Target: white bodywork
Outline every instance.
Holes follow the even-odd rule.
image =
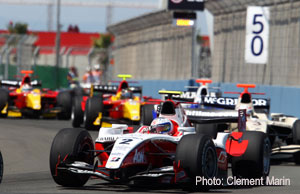
[[[260,131],[266,133],[268,133],[268,126],[275,126],[284,128],[288,128],[292,129],[294,122],[299,119],[298,118],[284,115],[284,114],[279,113],[275,113],[271,114],[271,120],[270,121],[266,113],[256,113],[253,107],[253,102],[249,103],[242,103],[241,101],[241,97],[240,97],[236,106],[235,110],[242,109],[253,110],[253,114],[247,116],[247,130],[256,131]]]
[[[117,169],[121,167],[122,163],[128,154],[135,150],[137,156],[136,160],[139,162],[143,162],[144,159],[142,150],[138,152],[136,148],[141,144],[146,141],[151,141],[156,142],[154,141],[162,140],[176,143],[177,144],[184,135],[191,134],[195,134],[195,127],[179,127],[178,130],[183,133],[178,136],[172,136],[164,134],[154,134],[142,133],[141,131],[148,126],[143,126],[134,133],[128,134],[124,134],[124,132],[129,127],[126,125],[117,125],[113,124],[111,128],[101,128],[99,131],[98,138],[96,139],[96,143],[103,143],[114,142],[114,145],[109,157],[108,161],[105,167],[108,169]],[[216,147],[221,148],[225,150],[225,146],[229,133],[218,133],[217,138],[213,140]]]

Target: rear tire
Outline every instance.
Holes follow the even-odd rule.
[[[193,134],[187,135],[182,137],[182,138],[177,146],[175,160],[177,166],[180,162],[180,167],[184,169],[188,176],[191,180],[191,186],[194,185],[197,176],[203,177],[207,179],[212,179],[217,176],[217,158],[216,149],[214,144],[210,136],[203,134]],[[205,191],[209,190],[209,185],[204,185],[200,182],[195,188]]]
[[[85,128],[88,130],[98,130],[101,126],[102,120],[101,118],[100,126],[96,125],[94,125],[94,123],[100,112],[104,113],[103,112],[103,98],[102,96],[100,97],[92,97],[87,100],[85,110]]]
[[[62,109],[61,112],[58,113],[57,116],[59,120],[67,120],[71,119],[72,109],[72,97],[70,92],[68,91],[62,91],[64,92],[60,92],[57,97],[57,106],[61,108]]]
[[[265,133],[261,132],[253,131],[247,131],[243,133],[243,140],[248,140],[248,146],[245,153],[239,157],[232,157],[232,172],[233,176],[240,178],[261,178],[265,179],[269,175],[270,169],[271,142]]]
[[[144,106],[143,104],[142,111],[141,125],[143,125],[150,126],[152,121],[153,121],[154,117],[153,116],[153,112],[155,111],[154,109],[154,105],[152,104],[145,104]]]
[[[66,128],[59,131],[59,132],[55,137],[52,143],[50,154],[50,166],[51,174],[55,182],[60,185],[70,187],[79,187],[84,185],[88,180],[90,176],[86,175],[75,174],[70,172],[65,171],[57,171],[55,166],[58,164],[58,159],[60,155],[61,162],[68,155],[73,157],[68,157],[68,162],[81,161],[88,163],[92,165],[94,161],[93,153],[91,152],[87,154],[86,152],[89,150],[94,150],[94,146],[93,141],[90,135],[86,130],[77,128],[74,129],[70,128]],[[56,170],[57,174],[56,176]]]
[[[75,96],[74,99],[72,110],[72,126],[76,128],[81,126],[82,123],[83,125],[84,117],[84,113],[82,109],[81,102],[82,104],[83,97],[81,96]]]
[[[196,133],[209,135],[212,139],[216,139],[218,131],[217,124],[194,124],[196,125],[195,127]]]

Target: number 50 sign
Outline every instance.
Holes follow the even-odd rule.
[[[267,63],[268,57],[268,52],[269,30],[270,12],[268,7],[250,6],[247,8],[246,34],[245,57],[246,63],[265,64]]]

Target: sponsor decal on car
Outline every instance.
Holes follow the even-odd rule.
[[[173,96],[175,98],[190,99],[194,99],[196,96],[196,92],[183,92],[181,95]]]
[[[119,88],[117,86],[103,85],[94,85],[94,89],[99,90],[116,90]]]
[[[107,136],[105,137],[101,137],[100,136],[99,141],[105,142],[103,141],[114,141],[119,137],[111,136]]]
[[[216,97],[208,96],[204,96],[202,97],[197,99],[196,101],[197,103],[201,103],[215,105],[219,105],[234,106],[237,104],[238,100],[237,98],[223,97]],[[184,99],[195,99],[196,97],[196,93],[194,92],[185,92],[180,95],[176,96],[173,97]],[[253,106],[268,106],[268,100],[266,99],[252,99]]]
[[[186,115],[190,116],[207,117],[238,117],[238,112],[232,111],[224,112],[226,111],[218,112],[212,112],[197,110],[186,110]]]
[[[137,150],[139,149],[135,149],[135,154],[133,158],[133,163],[145,163],[146,161],[144,151],[143,149],[139,151]]]
[[[218,159],[218,168],[220,168],[222,170],[227,170],[228,164],[227,159],[227,155],[225,151],[220,151]]]
[[[112,162],[117,162],[122,158],[118,157],[114,157],[109,161]]]

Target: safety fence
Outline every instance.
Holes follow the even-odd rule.
[[[108,54],[108,50],[84,46],[69,46],[70,41],[62,43],[62,45],[59,54],[59,65],[56,64],[56,57],[55,46],[47,46],[55,36],[55,34],[49,32],[46,38],[44,34],[38,36],[34,33],[27,35],[20,35],[4,33],[0,34],[0,79],[20,79],[20,70],[32,70],[39,71],[34,73],[38,75],[39,79],[43,79],[43,84],[47,87],[53,88],[57,81],[53,79],[59,78],[59,86],[65,87],[67,82],[66,78],[68,67],[74,67],[77,69],[79,81],[81,80],[88,67],[93,67],[93,64],[99,64],[104,55]],[[83,34],[86,36],[84,41],[89,45],[93,37]],[[106,71],[104,75],[110,74],[108,66],[101,65],[102,70]],[[66,34],[69,35],[68,39],[71,39],[74,35]],[[43,36],[43,41],[39,40],[39,36]],[[109,78],[103,76],[103,81]],[[83,42],[83,40],[79,40],[78,42]],[[58,71],[60,75],[56,75]]]
[[[245,1],[235,0],[207,0],[206,7],[214,16],[214,47],[212,67],[212,80],[220,82],[236,82],[253,83],[269,85],[300,86],[300,57],[299,53],[300,49],[300,0],[249,0]],[[245,47],[247,6],[265,6],[269,7],[270,12],[268,44],[269,42],[268,61],[266,64],[252,64],[245,62]],[[256,17],[252,24],[257,24],[259,19]]]

